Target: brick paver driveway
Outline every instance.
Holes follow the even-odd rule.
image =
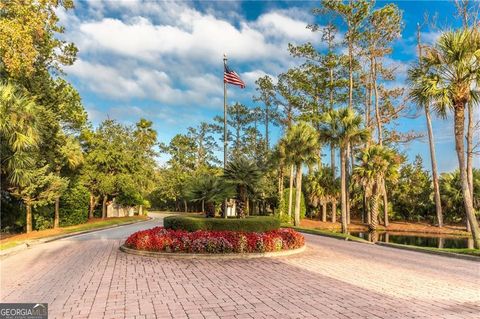
[[[148,228],[159,223],[158,219],[146,223],[122,227],[40,245],[1,260],[1,302],[49,302],[50,318],[269,318],[480,318],[480,263],[337,240],[328,238],[306,235],[308,248],[304,253],[295,256],[244,260],[187,260],[159,259],[128,255],[117,249],[128,234],[142,228]]]

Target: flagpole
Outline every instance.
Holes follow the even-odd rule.
[[[224,168],[226,167],[227,159],[227,84],[224,80],[224,164]],[[224,65],[224,70],[225,70],[227,58],[225,53],[223,59]]]
[[[226,168],[227,160],[227,84],[224,78],[224,164],[224,169]],[[224,203],[224,218],[227,218],[227,198]],[[224,73],[225,75],[227,57],[225,53],[224,54],[223,58],[224,66]]]

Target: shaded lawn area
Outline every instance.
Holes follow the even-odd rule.
[[[39,231],[34,231],[28,234],[24,233],[11,235],[0,234],[0,250],[4,250],[33,240],[37,240],[66,234],[104,228],[110,226],[123,224],[147,219],[147,216],[131,216],[127,217],[113,217],[104,219],[98,218],[91,219],[86,223],[66,227],[62,227],[55,229],[50,229]]]
[[[446,234],[464,236],[468,236],[470,235],[466,230],[465,226],[451,225],[446,225],[440,228],[426,223],[413,223],[392,221],[387,228],[379,224],[378,231],[401,232],[432,234]],[[302,219],[299,227],[305,228],[316,229],[337,232],[341,232],[341,224],[339,223],[323,222],[318,220],[308,219]],[[348,227],[349,232],[361,232],[368,231],[368,226],[362,223],[358,220],[352,220],[351,224]]]
[[[441,251],[450,252],[461,254],[471,255],[480,257],[480,249],[476,249],[462,248],[464,249],[456,248],[458,249],[450,248],[452,249],[447,248],[439,249],[437,247],[437,250]],[[430,248],[430,249],[434,249],[436,248]]]
[[[362,238],[347,234],[344,234],[339,231],[326,230],[302,227],[297,227],[286,224],[283,225],[283,227],[289,227],[301,232],[311,234],[324,236],[353,241],[367,243],[372,243]],[[414,248],[418,250],[422,250],[436,252],[436,251],[452,253],[468,255],[476,256],[480,257],[480,249],[462,248],[444,248],[426,247],[409,245],[395,244],[395,246],[405,246],[406,248],[410,247]],[[442,234],[452,235],[456,233],[450,233],[432,233],[432,235],[437,234],[437,235]],[[354,231],[354,230],[349,227],[350,230]],[[406,230],[405,232],[407,232],[412,230]]]
[[[444,252],[460,254],[476,256],[480,257],[480,249],[466,248],[444,248],[426,247],[416,246],[402,245],[400,246],[414,247],[417,249],[435,252],[439,251],[440,252]]]
[[[326,230],[316,229],[301,227],[297,227],[285,224],[281,226],[291,228],[293,229],[304,233],[318,235],[336,238],[366,243],[370,243],[370,242],[362,238],[347,234],[344,234],[340,232]]]

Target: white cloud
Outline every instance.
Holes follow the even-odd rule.
[[[264,70],[256,69],[255,70],[247,72],[241,73],[240,76],[244,82],[248,85],[254,85],[255,81],[259,78],[264,76],[267,75],[271,77],[273,82],[276,83],[277,79],[277,77],[267,73]]]
[[[310,30],[306,28],[306,21],[297,20],[285,15],[278,12],[270,12],[260,16],[256,24],[263,33],[264,34],[271,36],[275,38],[289,39],[293,39],[303,41],[308,41],[316,39],[319,39],[319,33],[315,33]]]
[[[214,107],[222,100],[222,55],[226,52],[233,68],[240,73],[239,64],[248,63],[249,69],[240,74],[248,86],[247,90],[239,93],[251,95],[249,91],[254,89],[254,83],[257,78],[266,74],[277,74],[300,62],[289,56],[286,44],[295,39],[302,43],[320,36],[305,28],[308,21],[299,20],[296,16],[308,17],[297,9],[269,11],[254,21],[249,21],[237,14],[218,14],[217,5],[211,5],[203,13],[187,3],[128,1],[115,2],[115,6],[110,2],[81,3],[83,15],[87,12],[86,16],[77,16],[71,12],[59,14],[62,24],[67,26],[66,38],[76,43],[80,51],[80,57],[74,65],[65,69],[69,74],[77,79],[81,86],[101,96],[120,101],[128,101],[133,99],[154,100],[174,105],[185,103]],[[233,89],[228,98],[237,98],[237,92]]]
[[[144,97],[144,92],[137,82],[122,75],[114,68],[100,64],[87,62],[81,59],[78,59],[73,66],[66,68],[67,73],[73,75],[82,81],[82,85],[86,86],[91,91],[115,98],[136,97]]]
[[[137,17],[129,22],[122,21],[118,19],[106,18],[99,21],[95,21],[82,24],[79,29],[85,41],[80,41],[83,45],[82,50],[87,51],[103,51],[121,55],[125,55],[141,59],[152,60],[166,54],[185,58],[201,60],[212,62],[221,59],[222,54],[226,52],[229,56],[240,60],[255,59],[265,57],[278,48],[266,41],[263,34],[246,23],[242,23],[239,29],[225,21],[220,20],[210,15],[202,15],[197,12],[186,12],[180,15],[180,21],[185,24],[181,27],[170,25],[155,25],[149,20],[143,17]]]

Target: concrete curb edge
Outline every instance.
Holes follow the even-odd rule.
[[[306,245],[296,249],[286,250],[274,252],[256,253],[240,253],[218,254],[205,254],[183,253],[169,253],[149,251],[145,251],[128,248],[123,245],[122,244],[119,248],[122,252],[135,255],[151,257],[162,258],[185,259],[248,259],[270,257],[277,257],[288,256],[304,252],[306,248]]]

